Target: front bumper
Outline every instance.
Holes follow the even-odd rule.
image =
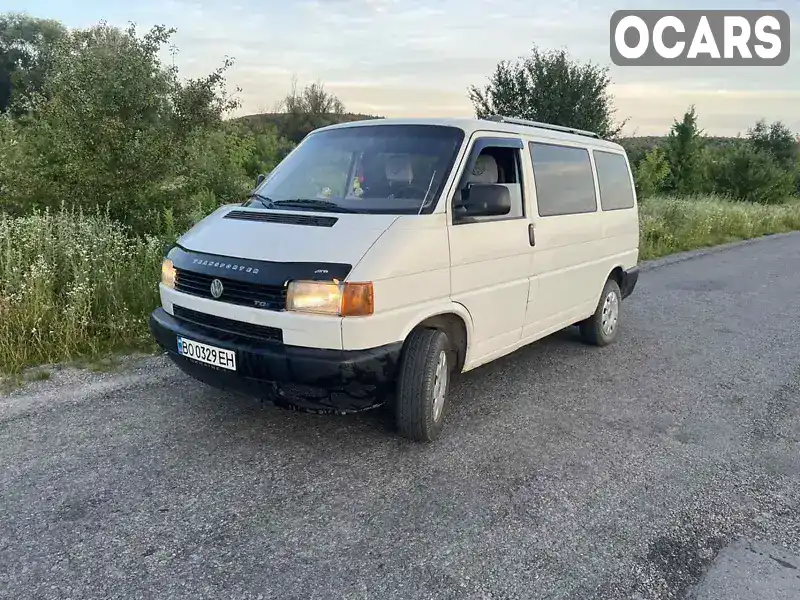
[[[237,392],[269,401],[281,407],[311,412],[334,413],[360,412],[383,404],[394,382],[403,342],[366,350],[335,350],[290,346],[277,342],[263,341],[181,320],[169,314],[162,308],[158,308],[150,315],[149,326],[154,338],[180,369],[192,377],[217,389]],[[233,372],[189,359],[177,353],[177,336],[232,350],[236,353],[237,372]]]

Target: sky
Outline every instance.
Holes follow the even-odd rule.
[[[229,88],[240,87],[241,114],[271,111],[289,90],[294,76],[300,86],[319,80],[342,100],[349,111],[391,117],[475,116],[468,94],[469,85],[484,86],[499,60],[515,60],[529,53],[534,44],[543,49],[565,49],[577,60],[608,67],[617,120],[627,119],[626,135],[663,135],[692,103],[696,107],[700,127],[709,135],[743,135],[758,119],[779,120],[800,133],[800,0],[764,1],[721,0],[656,2],[648,0],[564,0],[541,2],[530,0],[261,0],[94,0],[0,0],[0,12],[23,11],[33,16],[58,19],[70,27],[88,27],[102,20],[122,27],[133,21],[142,32],[157,23],[178,29],[171,40],[178,49],[175,61],[184,77],[203,76],[221,64],[227,55],[235,60],[227,75]],[[787,11],[792,21],[792,56],[783,67],[616,67],[610,60],[609,18],[615,9],[705,8],[780,9]]]

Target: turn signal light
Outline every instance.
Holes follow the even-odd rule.
[[[370,281],[365,283],[345,283],[343,289],[342,302],[340,312],[341,316],[365,316],[373,314],[374,310],[374,300],[373,287]]]

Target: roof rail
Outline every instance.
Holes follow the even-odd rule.
[[[600,137],[597,133],[589,131],[574,128],[551,124],[505,116],[499,115],[491,115],[485,119],[495,122],[515,124],[546,129],[585,136],[600,139]]]

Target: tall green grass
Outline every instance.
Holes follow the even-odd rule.
[[[13,373],[31,365],[66,361],[99,355],[121,349],[152,348],[146,319],[158,302],[157,286],[163,252],[170,240],[132,235],[105,214],[84,214],[61,209],[58,213],[36,212],[23,217],[0,216],[0,372]],[[645,259],[740,239],[800,229],[800,202],[769,206],[731,202],[711,197],[683,198],[655,197],[646,199],[641,206],[641,258]]]
[[[63,210],[57,213],[43,212],[15,218],[0,215],[0,371],[15,372],[28,365],[65,361],[80,357],[92,356],[119,349],[149,346],[146,316],[157,302],[157,285],[163,248],[162,239],[133,237],[105,214],[85,214]]]
[[[772,234],[800,230],[800,201],[794,199],[778,205],[765,205],[733,201],[710,196],[691,197],[649,197],[640,205],[640,258],[644,260],[695,249]]]

